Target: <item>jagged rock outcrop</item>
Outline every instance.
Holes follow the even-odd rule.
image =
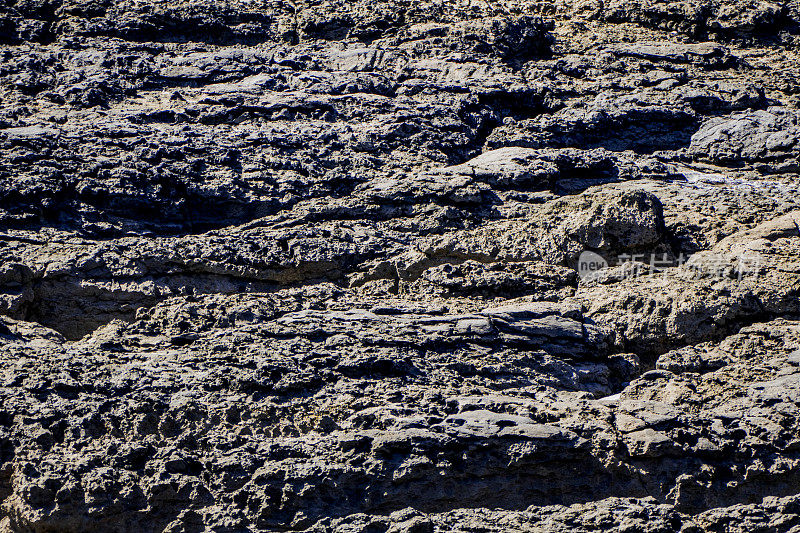
[[[678,1],[439,2],[423,1],[176,2],[9,0],[0,3],[0,532],[374,532],[517,531],[778,532],[800,528],[800,57],[800,9],[796,2]]]

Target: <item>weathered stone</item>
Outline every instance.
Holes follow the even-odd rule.
[[[800,190],[798,183],[800,4],[744,0],[662,1],[351,1],[243,2],[21,0],[0,2],[0,532],[402,532],[791,531],[800,527]]]

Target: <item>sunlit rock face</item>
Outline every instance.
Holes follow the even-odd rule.
[[[260,532],[789,531],[800,527],[800,11],[796,1],[621,2],[390,1],[244,2],[11,0],[0,3],[0,532]]]

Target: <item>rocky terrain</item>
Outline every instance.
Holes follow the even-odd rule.
[[[0,0],[0,532],[514,532],[800,532],[800,2],[748,0],[363,1]],[[585,270],[586,251],[603,259],[600,270]]]

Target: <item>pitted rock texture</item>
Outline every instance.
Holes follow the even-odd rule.
[[[216,1],[0,0],[0,531],[17,532],[530,532],[786,532],[800,529],[800,7],[796,1],[583,1]]]

